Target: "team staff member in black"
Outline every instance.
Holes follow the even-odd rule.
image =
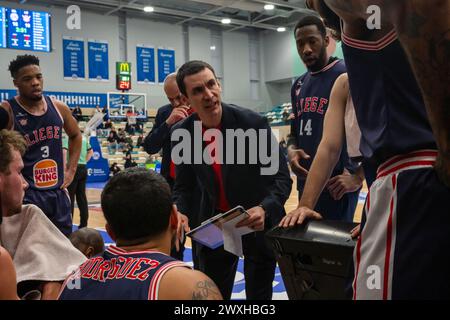
[[[179,121],[187,117],[190,109],[187,105],[186,98],[182,97],[178,88],[176,81],[176,74],[172,73],[167,76],[164,82],[164,90],[170,103],[159,108],[155,119],[155,123],[152,129],[145,139],[143,143],[144,150],[151,155],[157,153],[162,149],[161,175],[163,175],[173,189],[174,178],[171,174],[171,153],[170,130],[173,125]]]
[[[171,153],[170,130],[173,125],[188,116],[191,111],[187,104],[186,98],[182,97],[178,88],[176,81],[176,73],[171,73],[166,78],[164,82],[164,90],[170,103],[159,108],[156,117],[154,126],[143,142],[143,149],[149,154],[153,154],[157,153],[162,149],[161,175],[166,179],[172,190],[175,177],[175,167],[171,160]],[[178,249],[175,245],[171,252],[171,256],[179,260],[183,260],[184,243],[180,243],[180,247]],[[185,222],[187,217],[182,217]]]
[[[244,268],[247,299],[271,299],[276,261],[272,251],[265,245],[264,232],[278,223],[285,214],[284,205],[291,191],[292,182],[285,159],[277,143],[274,150],[278,150],[278,154],[274,153],[278,162],[275,172],[271,175],[261,174],[263,166],[259,158],[256,164],[249,164],[251,145],[259,145],[260,137],[256,141],[247,140],[239,150],[224,150],[223,160],[227,159],[226,152],[235,151],[233,164],[228,163],[220,164],[216,161],[211,165],[202,160],[202,164],[195,164],[195,155],[191,151],[191,160],[176,165],[176,177],[174,189],[174,199],[180,212],[189,212],[190,200],[196,188],[201,194],[201,205],[196,213],[199,222],[241,204],[248,212],[250,216],[236,226],[247,226],[257,231],[243,236]],[[177,84],[183,96],[187,97],[195,113],[176,125],[172,134],[172,140],[177,129],[184,129],[190,133],[192,151],[195,144],[201,143],[202,135],[194,135],[194,121],[201,121],[204,131],[211,128],[220,129],[224,138],[223,145],[226,146],[225,130],[250,129],[258,131],[264,128],[270,145],[272,132],[266,120],[255,112],[242,108],[221,103],[221,87],[211,66],[203,61],[190,61],[181,66],[177,73]],[[225,299],[230,299],[237,265],[238,257],[225,251],[223,246],[213,250],[195,243],[198,248],[197,252],[201,271],[207,274],[218,286]],[[247,157],[245,164],[237,164],[236,157],[243,154]]]

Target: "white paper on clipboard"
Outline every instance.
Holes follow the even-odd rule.
[[[224,244],[224,249],[238,256],[243,256],[242,247],[242,235],[244,235],[255,231],[247,227],[237,228],[234,226],[240,221],[248,217],[248,213],[240,205],[224,213],[217,215],[205,221],[198,227],[186,234],[194,240],[214,250]]]
[[[235,254],[236,256],[243,257],[242,240],[242,236],[255,231],[248,227],[244,227],[236,228],[235,225],[246,217],[238,216],[231,220],[230,220],[222,225],[223,229],[222,230],[224,242],[224,249],[229,252]]]

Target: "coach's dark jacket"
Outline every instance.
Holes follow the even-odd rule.
[[[169,184],[173,183],[171,178],[169,174],[170,174],[171,149],[170,134],[171,127],[167,125],[166,121],[170,115],[173,109],[170,103],[159,108],[155,119],[155,123],[152,129],[149,133],[144,140],[143,145],[145,151],[150,154],[154,154],[159,152],[162,149],[161,175],[165,177]]]
[[[285,158],[276,142],[273,147],[278,150],[278,169],[274,175],[261,175],[261,165],[259,155],[256,164],[237,164],[235,155],[245,153],[246,157],[244,162],[249,163],[249,142],[247,138],[244,150],[238,149],[235,142],[234,151],[235,158],[234,164],[223,164],[221,168],[225,192],[230,208],[241,205],[246,209],[262,204],[266,211],[265,230],[269,229],[277,224],[285,214],[284,205],[290,194],[292,183]],[[214,174],[212,166],[204,163],[202,154],[202,164],[181,164],[176,166],[176,180],[173,192],[173,198],[180,212],[190,212],[189,208],[190,200],[195,188],[200,188],[201,202],[197,214],[192,213],[191,219],[195,221],[195,225],[215,215],[216,211],[216,191]],[[268,145],[270,142],[271,130],[266,119],[253,111],[232,105],[222,104],[222,114],[221,129],[224,139],[223,143],[224,147],[223,161],[226,162],[226,129],[255,129],[258,133],[258,129],[266,129]],[[193,114],[174,126],[172,132],[177,129],[185,129],[190,132],[192,138],[191,149],[191,163],[194,163],[194,133],[194,121],[199,120],[198,114]],[[250,144],[259,146],[259,137],[256,141],[250,141]],[[266,147],[265,155],[270,152],[270,148]],[[174,142],[173,147],[178,143]]]

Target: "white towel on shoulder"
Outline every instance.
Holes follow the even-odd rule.
[[[68,238],[67,239],[36,205],[22,205],[22,213],[8,217],[4,217],[1,226],[1,236],[0,243],[10,254],[13,260],[17,275],[17,283],[29,280],[54,281],[62,281],[75,269],[88,259],[72,245]]]

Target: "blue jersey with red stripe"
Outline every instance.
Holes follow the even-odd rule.
[[[88,260],[76,271],[66,279],[59,297],[60,300],[115,300],[119,299],[136,300],[158,300],[158,293],[159,283],[165,272],[174,267],[190,267],[186,264],[158,251],[152,251],[128,252],[115,246],[109,246],[103,253]]]
[[[344,61],[336,58],[331,58],[327,66],[317,72],[308,72],[297,79],[294,83],[291,89],[291,97],[293,112],[295,116],[291,123],[291,133],[295,136],[297,146],[305,151],[311,158],[307,160],[301,160],[300,163],[305,169],[309,170],[316,153],[322,137],[324,117],[329,105],[330,95],[334,84],[337,78],[342,74],[346,72],[346,67]],[[344,143],[339,160],[333,171],[332,176],[342,174],[344,168],[351,168],[345,141]],[[300,190],[304,184],[305,180],[298,178],[298,184]]]
[[[362,136],[360,150],[364,157],[371,160],[374,164],[378,165],[395,155],[408,153],[415,150],[426,149],[436,149],[436,145],[427,116],[421,92],[405,53],[397,37],[394,29],[384,37],[376,42],[372,42],[353,39],[343,34],[343,51],[349,77],[350,90],[354,103],[356,115]]]
[[[59,189],[63,182],[64,176],[62,141],[63,119],[49,97],[44,96],[46,107],[46,111],[43,115],[37,116],[33,115],[20,105],[15,97],[8,101],[13,111],[14,129],[24,136],[27,144],[27,151],[23,157],[24,167],[22,173],[30,188],[38,190],[50,190]]]

